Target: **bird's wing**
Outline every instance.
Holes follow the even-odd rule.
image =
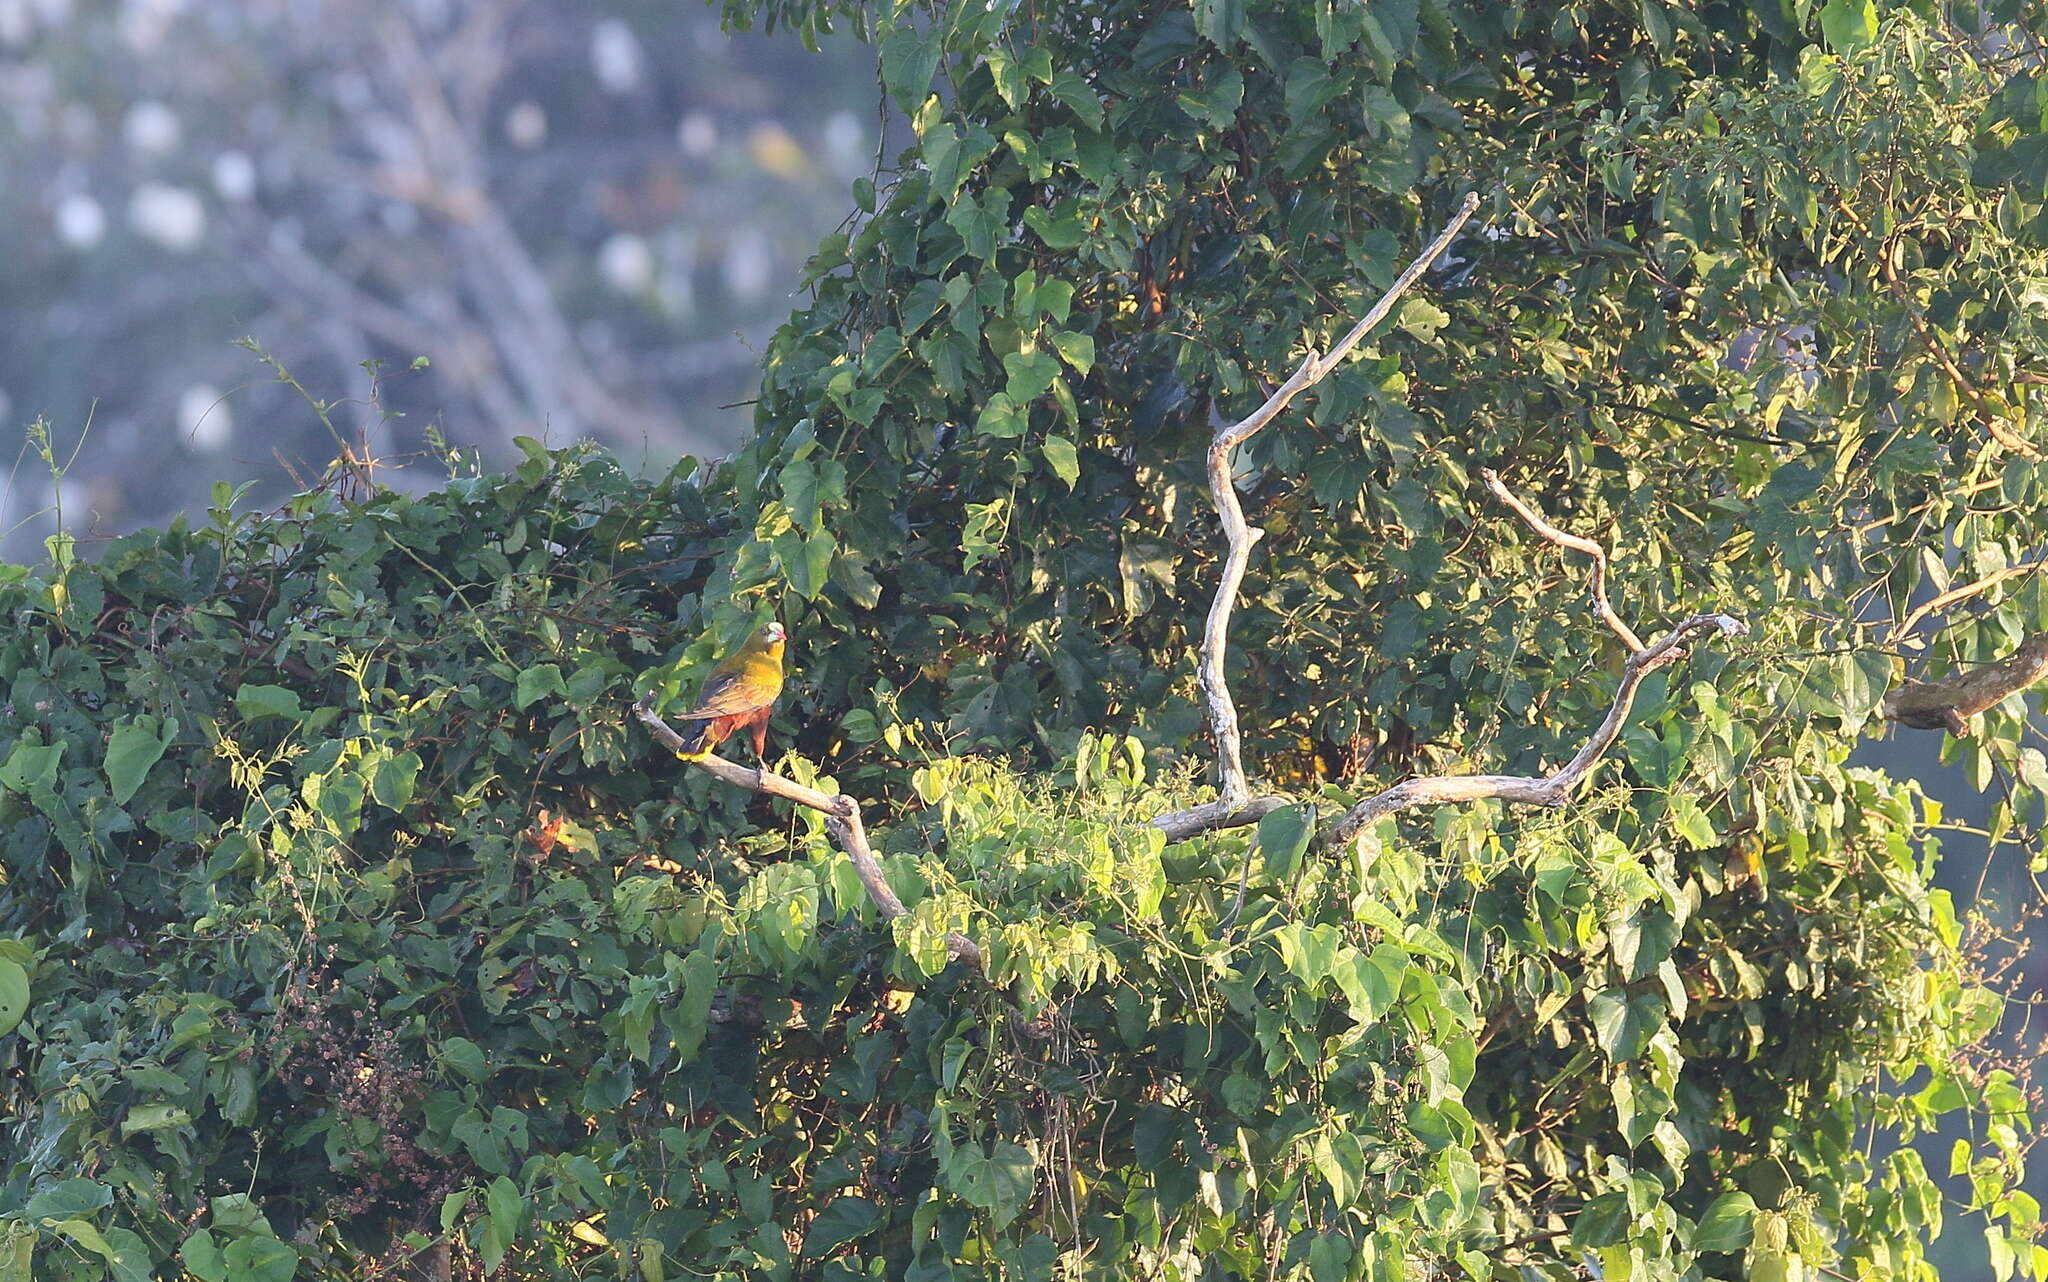
[[[723,671],[715,671],[706,681],[695,704],[690,711],[679,716],[678,720],[703,720],[752,711],[772,702],[779,691],[766,689],[743,667]]]

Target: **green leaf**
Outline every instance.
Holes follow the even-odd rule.
[[[787,464],[781,471],[780,482],[783,503],[789,512],[792,521],[802,530],[809,531],[816,528],[820,507],[817,469],[807,458]]]
[[[134,1134],[168,1129],[184,1125],[191,1121],[191,1114],[185,1109],[166,1104],[153,1104],[132,1108],[126,1113],[121,1124],[121,1134],[125,1138]]]
[[[510,1246],[496,1219],[486,1219],[476,1242],[477,1253],[487,1275],[496,1275]]]
[[[1610,947],[1626,979],[1632,982],[1646,978],[1657,971],[1659,965],[1669,956],[1679,937],[1679,928],[1670,914],[1660,903],[1639,904],[1627,913],[1609,921]]]
[[[151,1264],[151,1256],[147,1245],[137,1233],[124,1227],[114,1226],[104,1229],[104,1239],[109,1249],[107,1257],[113,1282],[153,1282],[156,1276]],[[280,1282],[290,1282],[288,1273]]]
[[[1028,425],[1028,414],[1007,392],[995,392],[986,401],[976,423],[977,434],[1004,438],[1021,436]]]
[[[776,556],[791,589],[806,600],[814,599],[829,581],[833,555],[837,547],[837,540],[830,530],[821,528],[805,538],[793,530],[782,532],[775,540]]]
[[[1701,1217],[1693,1234],[1692,1247],[1698,1251],[1729,1252],[1741,1250],[1749,1246],[1752,1236],[1752,1222],[1758,1208],[1749,1193],[1737,1191],[1722,1194],[1711,1203]]]
[[[1029,1151],[1014,1143],[1000,1140],[988,1151],[977,1143],[956,1147],[941,1173],[945,1186],[964,1201],[989,1212],[991,1227],[999,1234],[1016,1218],[1031,1198],[1034,1182],[1034,1163]]]
[[[1588,1201],[1580,1210],[1574,1220],[1572,1230],[1572,1245],[1582,1249],[1595,1249],[1613,1245],[1625,1239],[1632,1219],[1627,1192],[1618,1190],[1602,1194]]]
[[[10,959],[0,959],[0,1037],[10,1033],[20,1024],[28,1009],[31,995],[28,972],[21,964]],[[96,1208],[91,1206],[57,1211],[30,1212],[37,1217],[55,1214],[69,1214]],[[88,1181],[67,1181],[59,1188],[74,1184],[85,1184],[104,1192],[103,1187]]]
[[[255,1236],[235,1240],[225,1249],[224,1258],[228,1273],[228,1282],[292,1282],[300,1261],[294,1247],[273,1236]]]
[[[187,1271],[205,1282],[227,1282],[226,1266],[222,1251],[209,1231],[203,1228],[194,1231],[180,1247],[179,1256]]]
[[[876,1205],[864,1198],[850,1196],[837,1198],[822,1209],[807,1230],[803,1242],[803,1255],[813,1259],[822,1257],[842,1246],[869,1233],[881,1222],[882,1213]]]
[[[516,1185],[506,1176],[501,1175],[494,1178],[486,1189],[486,1210],[493,1228],[502,1242],[508,1245],[515,1241],[523,1224],[525,1211],[524,1201]]]
[[[437,1053],[441,1061],[472,1082],[482,1082],[488,1074],[486,1058],[482,1049],[473,1041],[464,1037],[457,1036],[445,1039],[438,1047]]]
[[[1231,52],[1238,43],[1245,24],[1245,0],[1194,0],[1193,12],[1196,31],[1224,52]]]
[[[1298,804],[1282,807],[1262,817],[1258,826],[1258,844],[1263,871],[1270,880],[1283,883],[1293,880],[1313,836],[1313,807]]]
[[[147,1247],[139,1235],[123,1227],[110,1227],[102,1232],[90,1223],[80,1219],[68,1219],[54,1225],[54,1230],[70,1237],[81,1246],[106,1259],[113,1282],[153,1282],[154,1276]],[[283,1279],[262,1279],[261,1282],[289,1282],[289,1274]],[[229,1282],[239,1282],[231,1277]]]
[[[452,1232],[458,1223],[470,1200],[471,1194],[468,1189],[459,1189],[445,1195],[442,1200],[439,1219],[441,1228],[444,1233]]]
[[[664,1017],[674,1042],[678,1064],[689,1064],[696,1058],[709,1028],[710,1013],[717,986],[718,974],[715,957],[710,948],[700,946],[683,961],[680,996]]]
[[[126,805],[145,779],[150,769],[164,754],[177,730],[177,722],[172,720],[160,725],[156,717],[144,714],[136,717],[117,728],[109,740],[104,766],[116,805]]]
[[[1073,249],[1081,244],[1087,237],[1086,227],[1078,216],[1070,214],[1056,216],[1036,205],[1024,210],[1023,221],[1050,249],[1059,250]]]
[[[999,553],[1001,543],[1007,532],[1007,500],[997,498],[987,503],[968,505],[968,518],[961,535],[963,558],[962,573],[971,573],[980,562],[995,558]]]
[[[65,1220],[50,1226],[53,1231],[70,1237],[81,1246],[110,1261],[113,1257],[113,1250],[95,1226],[87,1221],[75,1218]]]
[[[559,666],[553,663],[543,663],[522,670],[518,675],[514,700],[516,708],[523,710],[545,697],[553,695],[566,699],[568,694]]]
[[[1235,65],[1225,64],[1223,70],[1212,78],[1200,92],[1181,93],[1176,100],[1179,106],[1191,116],[1217,130],[1229,129],[1234,122],[1243,98],[1245,85],[1242,74]]]
[[[32,1271],[34,1251],[37,1243],[37,1236],[33,1229],[18,1229],[11,1233],[0,1237],[0,1282],[36,1282]],[[202,1282],[218,1282],[218,1279],[202,1279]]]
[[[1281,954],[1283,962],[1305,987],[1312,989],[1332,973],[1343,938],[1335,927],[1325,923],[1305,927],[1297,922],[1290,922],[1274,931],[1273,939]]]
[[[1321,1233],[1311,1241],[1309,1252],[1310,1276],[1314,1282],[1342,1282],[1350,1276],[1349,1265],[1355,1250],[1348,1239],[1338,1233]]]
[[[389,810],[396,812],[401,811],[413,796],[417,776],[422,764],[421,758],[415,751],[407,750],[380,762],[373,777],[371,791],[375,800]]]
[[[1611,988],[1590,996],[1588,1006],[1598,1042],[1610,1061],[1617,1064],[1631,1061],[1640,1055],[1654,1033],[1664,1022],[1665,1008],[1662,996],[1651,991],[1631,996],[1626,989]]]
[[[254,721],[274,717],[302,723],[306,715],[296,692],[281,686],[262,684],[244,684],[238,688],[235,698],[237,712],[246,720]]]
[[[1020,62],[1002,50],[991,50],[984,59],[998,93],[1010,109],[1015,110],[1023,103],[1028,94],[1024,70]]]
[[[1326,64],[1320,59],[1305,56],[1296,60],[1289,68],[1283,92],[1283,97],[1287,115],[1297,126],[1303,124],[1344,91],[1342,83],[1332,78]]]
[[[248,1193],[218,1195],[209,1200],[209,1212],[214,1227],[225,1232],[240,1233],[252,1232],[274,1236],[268,1221]]]
[[[1063,331],[1054,334],[1049,341],[1064,361],[1085,377],[1091,370],[1096,358],[1096,349],[1093,337],[1082,333]]]
[[[1071,282],[1063,280],[1051,280],[1040,283],[1034,292],[1034,301],[1037,309],[1057,324],[1065,324],[1070,316],[1074,287]]]
[[[1060,374],[1059,362],[1051,355],[1041,351],[1012,353],[1002,358],[1007,377],[1006,392],[1018,404],[1026,404],[1045,393]]]
[[[1370,956],[1353,951],[1350,956],[1342,957],[1333,964],[1331,972],[1350,1005],[1352,1018],[1361,1024],[1375,1023],[1391,1009],[1398,993],[1402,970],[1393,968],[1400,964],[1390,957],[1380,957],[1377,950]]]
[[[48,789],[54,785],[58,766],[67,744],[65,740],[46,746],[24,741],[16,743],[5,762],[0,764],[0,786],[17,793],[25,793],[33,789]]]
[[[902,110],[908,113],[914,112],[927,97],[942,54],[942,34],[936,31],[926,35],[907,25],[896,26],[881,43],[880,60],[883,84]]]
[[[1347,1132],[1320,1135],[1310,1154],[1317,1172],[1329,1187],[1333,1198],[1340,1207],[1348,1206],[1356,1200],[1362,1188],[1365,1174],[1365,1160],[1363,1148],[1358,1138]]]
[[[1685,794],[1675,794],[1670,797],[1668,812],[1675,832],[1694,850],[1706,849],[1720,844],[1720,837],[1711,820],[1693,797]]]
[[[1673,39],[1673,24],[1662,0],[1641,0],[1640,8],[1643,25],[1658,53],[1669,53]]]
[[[1396,322],[1400,328],[1418,340],[1425,342],[1433,342],[1438,333],[1451,319],[1447,312],[1425,299],[1412,296],[1401,305]]]
[[[1829,46],[1838,52],[1846,54],[1854,53],[1876,40],[1879,21],[1875,0],[1831,0],[1821,12],[1820,21],[1823,35]]]
[[[1079,478],[1079,467],[1076,449],[1072,441],[1060,436],[1054,435],[1047,437],[1041,448],[1041,453],[1053,471],[1071,490]]]
[[[101,1183],[81,1176],[59,1182],[39,1192],[29,1200],[23,1213],[28,1220],[60,1218],[65,1219],[83,1216],[110,1205],[113,1199],[112,1189]]]
[[[1092,130],[1101,128],[1105,115],[1105,110],[1094,89],[1085,78],[1070,70],[1055,71],[1050,83],[1050,91],[1055,98],[1072,111]]]

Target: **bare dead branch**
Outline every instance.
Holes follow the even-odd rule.
[[[827,830],[849,857],[861,882],[885,920],[894,921],[908,912],[890,886],[869,842],[857,801],[844,794],[828,794],[767,771],[744,767],[714,754],[684,759],[727,784],[748,791],[778,797],[823,813]],[[633,704],[634,716],[647,726],[653,738],[670,751],[680,754],[684,746],[680,735],[653,711],[651,693]],[[983,961],[980,948],[959,932],[948,932],[948,955],[979,970]]]
[[[1540,537],[1566,548],[1589,555],[1593,561],[1589,589],[1596,610],[1607,625],[1632,653],[1644,650],[1644,644],[1631,627],[1618,616],[1609,602],[1606,591],[1608,560],[1604,546],[1593,540],[1565,532],[1552,525],[1507,488],[1492,469],[1482,469],[1481,474],[1489,489]]]
[[[1958,586],[1941,593],[1909,611],[1893,630],[1894,640],[1905,638],[1921,620],[1938,611],[1981,594],[2010,579],[2039,571],[2048,565],[2048,559],[2039,559],[2003,568],[1970,583]]]
[[[1706,613],[1688,617],[1655,643],[1645,646],[1612,609],[1604,592],[1608,555],[1602,543],[1558,529],[1507,488],[1491,469],[1481,470],[1489,489],[1541,538],[1592,557],[1591,594],[1604,622],[1630,649],[1613,703],[1592,736],[1564,766],[1547,776],[1476,775],[1421,777],[1402,781],[1356,804],[1317,838],[1325,848],[1338,845],[1386,815],[1408,809],[1489,799],[1550,807],[1563,806],[1622,732],[1643,679],[1651,672],[1678,658],[1691,635],[1712,630],[1726,637],[1749,632],[1748,624],[1728,614]]]
[[[1629,655],[1612,706],[1592,737],[1567,764],[1548,776],[1471,775],[1418,777],[1400,782],[1355,805],[1317,839],[1324,847],[1336,846],[1386,815],[1408,809],[1489,799],[1560,808],[1622,732],[1641,682],[1650,672],[1677,658],[1686,639],[1696,633],[1713,630],[1726,637],[1748,633],[1748,624],[1732,616],[1718,613],[1693,615],[1656,642]]]
[[[1886,694],[1881,705],[1881,716],[1904,726],[1921,729],[1946,729],[1959,739],[1971,736],[1970,718],[2048,676],[2048,632],[2037,632],[2024,639],[2011,656],[1934,682],[1906,681]]]
[[[1265,796],[1251,799],[1241,806],[1234,808],[1219,800],[1180,811],[1171,812],[1157,816],[1149,822],[1165,833],[1169,842],[1185,841],[1206,831],[1255,824],[1267,814],[1289,804],[1285,797]]]
[[[1251,798],[1241,762],[1241,738],[1236,710],[1228,689],[1225,668],[1230,618],[1248,564],[1251,547],[1264,533],[1248,525],[1235,491],[1231,460],[1232,451],[1269,423],[1300,393],[1330,374],[1389,312],[1402,295],[1441,254],[1479,205],[1478,194],[1469,193],[1446,226],[1326,356],[1309,349],[1292,375],[1251,414],[1216,431],[1208,451],[1207,468],[1211,491],[1228,546],[1221,578],[1205,624],[1199,672],[1217,751],[1220,800],[1213,812],[1217,818],[1243,813]],[[1192,834],[1196,809],[1156,820],[1163,828],[1170,822]]]

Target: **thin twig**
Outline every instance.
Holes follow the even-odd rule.
[[[757,793],[778,797],[824,813],[826,830],[847,854],[861,882],[885,920],[894,921],[908,912],[891,887],[869,842],[857,801],[844,794],[828,794],[767,771],[743,767],[715,754],[683,758],[729,785]],[[646,725],[655,741],[680,756],[684,741],[652,708],[653,695],[649,693],[633,705],[634,716]],[[948,956],[980,970],[983,959],[978,945],[957,932],[948,932]]]
[[[1240,728],[1225,674],[1229,621],[1254,544],[1264,532],[1248,525],[1236,494],[1231,462],[1232,451],[1272,421],[1300,393],[1329,375],[1388,313],[1403,294],[1442,253],[1477,208],[1479,195],[1470,192],[1441,232],[1326,356],[1310,348],[1292,375],[1251,414],[1216,431],[1208,450],[1207,467],[1211,491],[1228,545],[1221,578],[1205,625],[1199,672],[1217,751],[1220,800],[1215,806],[1163,817],[1154,822],[1194,832],[1198,810],[1212,815],[1211,828],[1227,817],[1245,814],[1251,797],[1242,766]]]
[[[1976,382],[1956,362],[1946,346],[1928,324],[1904,283],[1899,277],[1892,260],[1891,237],[1881,244],[1877,259],[1879,274],[1900,304],[1920,344],[1978,411],[1980,419],[1996,443],[2027,458],[2040,458],[2042,453],[2033,444],[2015,435],[2002,424],[2003,416],[1988,401]],[[1845,200],[1838,197],[1831,202],[1843,216],[1867,236],[1874,235],[1870,227]]]
[[[1358,803],[1317,837],[1324,848],[1337,846],[1380,818],[1401,810],[1490,799],[1550,807],[1561,807],[1619,737],[1642,681],[1649,673],[1679,657],[1685,642],[1696,633],[1716,631],[1723,637],[1748,634],[1749,624],[1728,614],[1700,613],[1681,621],[1667,634],[1647,647],[1609,605],[1604,587],[1609,554],[1599,542],[1558,529],[1510,490],[1491,469],[1481,470],[1489,489],[1542,539],[1586,554],[1592,559],[1591,594],[1596,608],[1608,626],[1630,649],[1611,707],[1593,734],[1565,766],[1546,776],[1473,775],[1420,777],[1404,780]]]
[[[1592,737],[1564,767],[1547,776],[1470,775],[1411,778],[1387,788],[1353,807],[1317,839],[1325,847],[1334,847],[1386,815],[1408,809],[1489,799],[1559,808],[1617,738],[1625,724],[1641,682],[1652,671],[1677,657],[1685,640],[1694,633],[1715,630],[1725,636],[1747,634],[1750,626],[1733,616],[1715,613],[1695,615],[1681,622],[1668,635],[1629,656],[1613,704]]]
[[[2048,559],[2040,559],[2003,568],[1971,583],[1952,588],[1932,598],[1909,611],[1893,630],[1893,641],[1903,640],[1919,622],[1931,614],[1964,600],[1974,597],[2009,579],[2048,568]]]
[[[1489,489],[1539,536],[1560,546],[1587,554],[1593,561],[1589,590],[1596,609],[1605,623],[1629,649],[1631,654],[1642,651],[1645,645],[1634,631],[1612,608],[1606,594],[1608,559],[1604,546],[1593,540],[1563,531],[1552,525],[1507,488],[1492,469],[1482,469],[1481,475]]]

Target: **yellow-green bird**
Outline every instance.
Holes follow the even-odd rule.
[[[694,707],[677,719],[698,723],[685,732],[678,758],[697,761],[707,756],[728,736],[742,728],[750,730],[757,757],[765,760],[766,726],[784,683],[783,661],[786,633],[781,623],[771,621],[754,631],[740,648],[716,665],[702,687]]]

